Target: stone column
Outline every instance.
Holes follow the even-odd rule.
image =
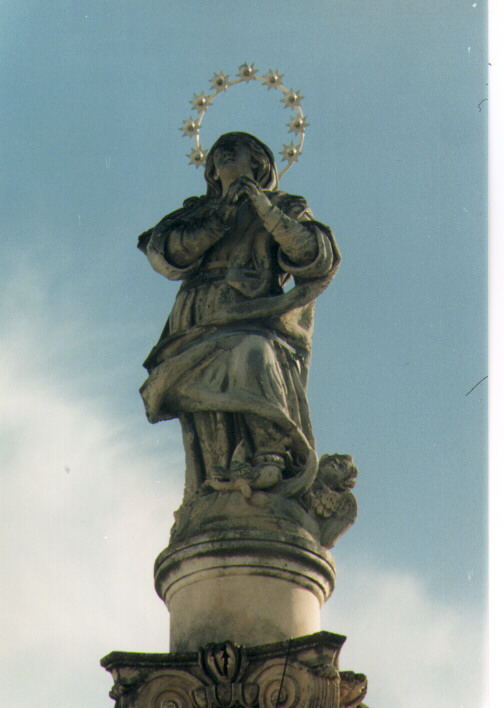
[[[194,651],[208,643],[229,640],[241,644],[254,645],[280,641],[317,632],[320,628],[320,608],[334,589],[335,567],[331,555],[318,544],[298,536],[278,533],[273,540],[269,533],[256,530],[244,534],[237,531],[209,533],[191,538],[188,542],[171,545],[160,554],[155,565],[155,580],[156,590],[170,611],[170,650],[175,651]]]
[[[345,637],[320,631],[320,609],[335,587],[335,564],[328,550],[353,522],[358,511],[351,489],[357,472],[350,456],[332,455],[320,459],[317,477],[308,493],[294,497],[260,490],[243,491],[243,485],[232,484],[220,489],[208,487],[186,497],[176,514],[169,545],[156,559],[154,573],[156,590],[170,612],[170,654],[138,654],[114,652],[102,660],[103,666],[113,674],[114,686],[110,694],[118,708],[362,708],[367,685],[365,675],[338,671],[338,656]]]

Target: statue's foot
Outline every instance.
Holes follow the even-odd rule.
[[[282,479],[282,473],[280,469],[273,465],[264,465],[258,469],[258,477],[254,480],[253,487],[256,489],[267,489],[279,483]]]
[[[202,487],[203,490],[211,490],[219,492],[227,493],[235,491],[240,491],[245,498],[249,499],[253,493],[249,481],[243,478],[236,478],[231,480],[210,479],[203,482]]]
[[[267,489],[279,483],[282,479],[282,472],[285,466],[284,458],[278,454],[265,454],[256,456],[255,461],[255,472],[257,476],[254,479],[252,485],[254,489]]]

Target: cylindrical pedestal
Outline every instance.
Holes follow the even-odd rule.
[[[155,567],[156,590],[170,611],[170,650],[177,652],[193,651],[209,643],[230,640],[240,644],[255,645],[279,641],[316,632],[320,629],[320,608],[334,588],[335,570],[333,557],[318,544],[296,536],[277,534],[275,541],[266,533],[248,531],[246,536],[235,532],[212,534],[191,539],[187,543],[169,546],[157,559]]]

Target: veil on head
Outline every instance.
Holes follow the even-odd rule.
[[[245,145],[249,148],[254,165],[253,169],[256,182],[264,189],[275,191],[278,186],[278,179],[277,170],[273,154],[269,147],[253,135],[243,132],[230,132],[222,135],[218,139],[210,149],[207,156],[204,175],[207,185],[207,196],[214,197],[220,196],[222,188],[219,180],[214,178],[215,172],[215,166],[213,157],[216,149],[226,142],[231,141],[235,141]]]

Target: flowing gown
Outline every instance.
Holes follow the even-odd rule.
[[[193,197],[185,201],[183,208],[164,217],[159,224],[140,236],[139,246],[146,254],[155,270],[171,280],[183,281],[160,339],[144,363],[150,375],[141,388],[147,416],[152,423],[177,417],[181,421],[186,457],[186,486],[188,492],[194,491],[216,471],[228,469],[237,448],[245,449],[250,462],[265,454],[281,455],[285,465],[284,475],[294,475],[315,445],[306,395],[315,299],[329,284],[340,262],[340,255],[330,228],[314,220],[304,198],[277,191],[265,193],[283,215],[274,239],[248,200],[242,202],[230,227],[223,224],[218,215],[219,200],[207,197]],[[295,285],[284,293],[284,286],[291,277]],[[315,255],[306,260],[306,246]]]

